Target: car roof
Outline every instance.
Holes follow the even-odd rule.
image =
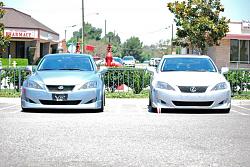
[[[84,54],[70,53],[58,53],[54,54],[48,54],[43,57],[47,57],[50,56],[48,57],[59,56],[82,56],[92,58],[92,56],[88,54]]]
[[[129,57],[133,57],[134,59],[134,56],[125,56],[122,58]]]
[[[194,55],[188,54],[185,54],[181,55],[164,55],[163,58],[211,58],[209,56],[205,55]]]

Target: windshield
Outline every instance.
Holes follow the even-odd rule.
[[[89,57],[87,57],[76,55],[60,55],[56,56],[48,56],[43,59],[38,68],[38,71],[45,70],[74,70],[89,71],[93,71],[93,67],[91,61]]]
[[[168,71],[191,71],[208,72],[217,72],[217,71],[214,65],[210,59],[206,58],[185,58],[181,57],[183,58],[165,58],[162,66],[161,71],[165,72]]]
[[[134,60],[134,58],[132,57],[124,57],[123,60]]]
[[[119,58],[115,58],[114,56],[113,60],[114,58],[114,62],[115,61],[119,63],[122,64],[122,60]]]

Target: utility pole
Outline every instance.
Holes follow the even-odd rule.
[[[107,22],[105,18],[105,25],[104,29],[105,33],[105,40],[106,42],[106,37],[107,33],[106,35],[106,29],[107,27],[106,26]]]
[[[173,52],[173,23],[171,26],[171,55]]]
[[[83,54],[85,51],[85,50],[84,47],[85,49],[84,43],[85,45],[84,35],[85,37],[84,28],[85,24],[84,17],[84,0],[82,0],[82,44],[81,47],[82,45],[81,49]]]

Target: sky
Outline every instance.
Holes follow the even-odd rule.
[[[103,29],[103,35],[104,35],[105,23],[105,19],[107,24],[106,31],[118,33],[121,38],[122,42],[124,42],[132,36],[138,37],[142,41],[144,45],[156,44],[161,40],[171,39],[171,29],[170,27],[173,23],[173,16],[169,11],[167,7],[167,2],[173,2],[173,0],[84,0],[84,4],[85,22],[91,23],[94,27]],[[60,39],[65,39],[65,29],[66,31],[68,40],[72,35],[73,31],[78,31],[82,24],[82,0],[2,0],[6,7],[14,8],[28,14],[32,17],[60,34]],[[250,20],[250,0],[221,0],[221,2],[225,8],[223,15],[230,19],[232,21]],[[70,27],[73,25],[77,25],[74,27]]]

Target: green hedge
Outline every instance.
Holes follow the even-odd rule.
[[[250,70],[230,70],[228,74],[226,74],[226,77],[228,81],[229,81],[231,85],[232,91],[235,95],[236,94],[248,93],[244,90],[250,90]]]
[[[150,85],[150,81],[151,75],[150,73],[143,69],[129,68],[109,68],[107,73],[105,74],[104,79],[105,84],[108,89],[113,92],[119,85],[124,84],[131,88],[133,92],[133,93],[138,94],[145,88],[149,86]]]
[[[13,67],[13,64],[12,64],[15,60],[17,64],[15,65],[18,66],[27,66],[28,64],[28,59],[22,58],[11,58],[10,66]],[[1,63],[2,61],[2,66],[4,67],[8,67],[9,63],[9,59],[7,58],[0,58]]]

